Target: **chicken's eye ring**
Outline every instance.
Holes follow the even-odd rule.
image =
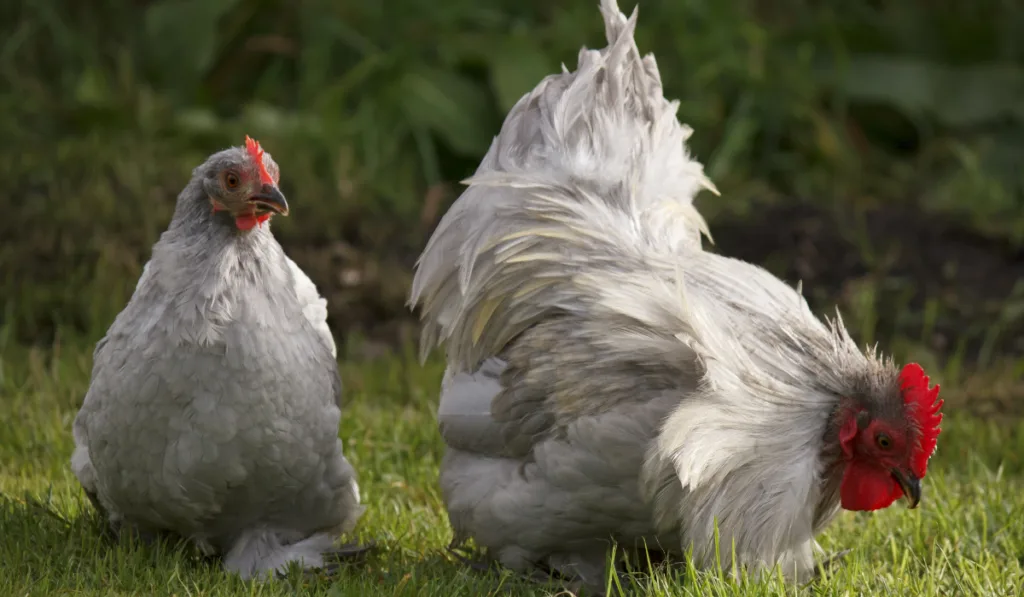
[[[230,171],[224,174],[224,178],[225,186],[230,190],[237,189],[240,184],[240,180],[237,174]]]
[[[892,440],[885,432],[881,432],[876,435],[875,440],[878,447],[884,450],[889,450],[892,446]]]

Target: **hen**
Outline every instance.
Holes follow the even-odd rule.
[[[291,562],[321,568],[327,556],[357,555],[361,547],[334,548],[335,539],[353,528],[362,512],[355,472],[343,454],[339,432],[341,384],[336,361],[336,347],[326,323],[326,302],[309,279],[284,252],[268,228],[271,214],[288,214],[288,203],[278,188],[279,166],[249,137],[245,145],[215,153],[193,172],[192,180],[180,194],[171,223],[154,247],[131,299],[95,349],[91,384],[75,421],[72,468],[93,503],[118,531],[129,530],[147,539],[167,532],[195,541],[205,553],[222,555],[225,568],[246,578],[283,569]]]

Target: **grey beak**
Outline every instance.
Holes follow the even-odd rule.
[[[891,473],[893,478],[900,486],[908,502],[908,507],[912,509],[917,507],[921,498],[921,489],[920,480],[911,473],[903,471],[899,469],[892,469]]]
[[[287,216],[289,212],[289,207],[285,197],[276,186],[268,184],[263,184],[260,192],[250,197],[249,201],[283,216]]]

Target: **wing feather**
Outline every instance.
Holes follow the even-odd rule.
[[[714,190],[700,163],[690,157],[685,143],[692,131],[676,119],[678,104],[664,99],[660,74],[653,56],[641,57],[634,40],[636,12],[627,19],[613,0],[601,2],[608,46],[601,50],[581,49],[577,70],[548,76],[514,106],[465,192],[443,217],[418,262],[409,303],[422,307],[421,355],[446,342],[449,366],[441,400],[441,426],[449,445],[472,446],[480,452],[498,455],[525,455],[537,438],[558,432],[559,422],[638,393],[617,387],[597,387],[612,374],[600,371],[616,358],[622,386],[636,385],[634,363],[659,384],[682,369],[694,374],[694,352],[675,336],[687,334],[687,323],[680,317],[677,290],[667,283],[649,316],[672,324],[653,333],[648,323],[609,309],[600,280],[629,269],[674,268],[673,257],[682,248],[700,249],[700,236],[708,229],[691,202],[700,189]],[[620,344],[649,360],[645,363],[606,344],[608,324],[619,325],[625,338]],[[645,304],[650,287],[638,287],[622,291]]]

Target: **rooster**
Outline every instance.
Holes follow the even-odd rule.
[[[513,107],[468,187],[441,220],[418,261],[409,304],[422,308],[422,355],[444,343],[448,360],[437,417],[446,448],[439,478],[456,546],[471,538],[499,563],[520,572],[554,572],[594,588],[604,585],[610,541],[634,554],[643,549],[677,557],[690,550],[696,566],[737,565],[758,573],[778,566],[794,582],[814,576],[817,536],[841,510],[866,511],[886,508],[905,495],[911,508],[918,504],[929,458],[936,448],[942,402],[920,365],[896,366],[892,360],[858,348],[840,319],[819,321],[799,293],[760,267],[701,249],[707,226],[691,202],[700,189],[716,190],[684,147],[691,130],[677,122],[677,102],[666,101],[654,56],[641,57],[633,39],[637,11],[627,19],[614,0],[601,0],[608,46],[600,51],[581,49],[577,70],[547,77]]]
[[[155,246],[132,297],[95,349],[91,384],[73,426],[75,446],[71,466],[89,498],[118,534],[126,532],[146,540],[169,534],[194,541],[204,553],[222,556],[224,568],[247,578],[281,572],[293,562],[309,568],[322,568],[328,558],[360,555],[369,546],[335,546],[336,538],[353,528],[363,511],[355,471],[343,454],[338,432],[341,390],[334,342],[326,322],[326,304],[308,277],[289,259],[270,231],[269,220],[274,214],[287,215],[290,207],[278,187],[279,167],[258,143],[247,137],[245,146],[217,152],[194,170],[192,179],[179,196],[172,221]]]

